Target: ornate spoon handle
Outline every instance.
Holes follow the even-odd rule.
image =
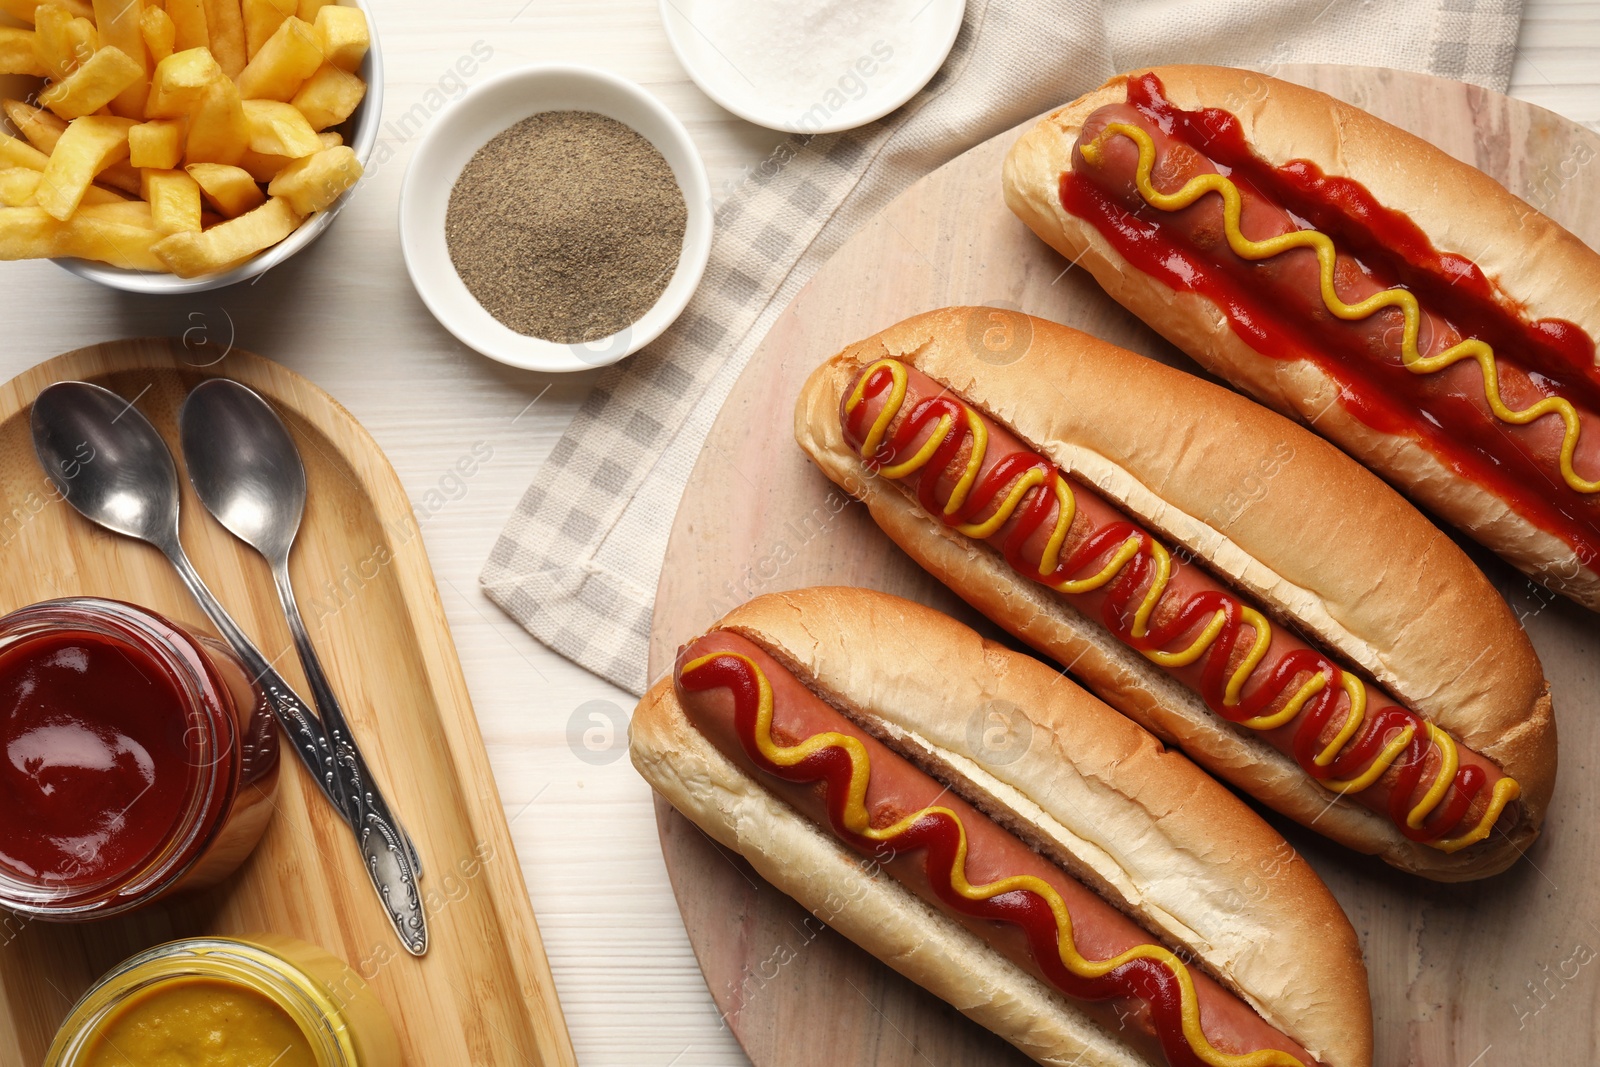
[[[380,795],[375,811],[371,800],[376,793],[335,702],[333,707],[341,732],[326,734],[320,722],[211,593],[177,542],[162,548],[197,602],[238,655],[266,695],[269,706],[318,787],[355,833],[364,865],[390,921],[406,950],[418,956],[426,952],[428,942],[426,924],[416,881],[419,873],[411,861],[410,841],[397,829]],[[304,629],[296,610],[290,620],[299,645]],[[327,686],[319,669],[313,671],[307,666],[314,685]]]
[[[338,785],[344,796],[348,821],[355,830],[368,872],[397,932],[408,951],[419,956],[427,952],[428,936],[417,883],[422,871],[410,839],[393,815],[386,799],[367,766],[324,671],[295,600],[285,560],[273,560],[272,567],[278,594],[316,703],[339,776]]]

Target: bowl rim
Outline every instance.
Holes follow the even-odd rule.
[[[229,270],[187,279],[168,273],[132,270],[80,258],[55,258],[50,261],[77,276],[120,291],[146,295],[184,295],[227,287],[259,277],[304,249],[324,233],[366,180],[366,175],[334,203],[297,228],[283,240]],[[348,122],[353,122],[351,147],[364,170],[376,146],[381,125],[384,90],[384,69],[376,21],[370,0],[335,0],[342,5],[356,7],[367,17],[370,44],[361,66],[368,90]]]
[[[704,77],[701,67],[692,60],[690,51],[680,39],[674,19],[690,20],[674,0],[658,0],[658,10],[663,29],[674,55],[696,86],[716,104],[742,119],[779,132],[814,135],[840,132],[861,127],[884,117],[909,101],[929,83],[943,65],[953,48],[963,23],[968,0],[945,0],[954,6],[954,16],[938,47],[929,51],[913,77],[908,78],[904,92],[889,94],[884,105],[840,121],[807,126],[751,105],[749,101],[723,93]]]
[[[586,64],[559,62],[536,62],[513,67],[481,81],[439,113],[412,153],[402,185],[398,207],[401,250],[413,287],[434,318],[463,345],[495,361],[521,369],[550,373],[580,372],[612,365],[652,342],[676,321],[697,291],[709,260],[716,225],[709,180],[702,156],[683,122],[656,96],[640,84],[604,68]],[[685,176],[674,171],[688,214],[683,249],[671,280],[655,303],[635,322],[608,337],[587,343],[564,344],[516,334],[521,342],[533,342],[536,347],[529,353],[510,352],[472,338],[450,304],[429,286],[420,265],[426,258],[409,217],[422,196],[449,196],[449,188],[423,193],[416,182],[420,162],[431,159],[461,123],[450,121],[507,84],[527,83],[531,86],[557,78],[572,79],[619,91],[651,113],[661,124],[688,165]],[[511,109],[503,110],[504,130],[519,120],[556,108],[545,106],[533,92]],[[676,296],[672,291],[680,273],[686,280]],[[655,319],[645,330],[636,329],[640,322]],[[697,216],[703,222],[698,235],[694,232]]]

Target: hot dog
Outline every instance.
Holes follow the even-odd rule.
[[[1304,420],[1416,500],[1537,580],[1593,610],[1600,610],[1600,375],[1596,365],[1600,255],[1482,173],[1409,134],[1322,93],[1249,72],[1202,66],[1135,71],[1048,115],[1018,141],[1006,159],[1003,181],[1007,203],[1038,235],[1093,275],[1109,293],[1210,370],[1283,412]]]
[[[1444,881],[1483,877],[1511,866],[1537,834],[1554,784],[1556,743],[1547,685],[1531,645],[1503,602],[1458,547],[1368,472],[1310,433],[1230,392],[1062,326],[1006,312],[1032,341],[1015,362],[992,363],[973,341],[992,308],[957,309],[917,316],[832,358],[809,378],[796,408],[796,439],[828,476],[863,495],[876,521],[911,556],[1004,628],[1066,666],[1104,699],[1218,775],[1320,833],[1409,871]]]
[[[629,729],[632,760],[657,790],[715,839],[745,855],[760,873],[857,943],[1045,1064],[1280,1066],[1370,1064],[1370,1006],[1356,936],[1323,883],[1273,830],[1193,765],[1038,661],[1002,648],[933,610],[881,593],[856,589],[811,589],[757,598],[681,649],[675,669],[644,697]],[[1009,716],[1008,744],[986,742],[985,715]]]

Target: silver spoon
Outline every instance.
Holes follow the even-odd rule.
[[[178,416],[183,453],[190,481],[202,503],[223,526],[266,558],[334,757],[346,803],[346,811],[369,867],[382,866],[403,880],[404,897],[414,902],[421,867],[409,837],[397,822],[361,754],[299,611],[288,569],[289,556],[303,516],[308,486],[300,454],[281,419],[260,396],[237,382],[218,377],[199,384],[185,400]],[[420,907],[396,912],[388,896],[398,886],[378,884],[396,922],[412,924],[401,936],[414,953],[425,951],[427,934]]]
[[[183,550],[178,533],[180,490],[172,454],[156,430],[131,404],[109,390],[84,382],[61,382],[44,389],[35,400],[30,417],[37,458],[65,500],[89,520],[111,530],[153,545],[167,557],[193,596],[266,693],[269,706],[321,792],[343,815],[346,811],[333,754],[314,715],[209,591]],[[413,952],[426,949],[426,934],[415,883],[393,878],[389,865],[377,866],[370,860],[366,865],[404,945]],[[409,875],[409,864],[398,864]]]
[[[410,865],[420,879],[421,864],[411,840],[395,820],[360,751],[299,611],[288,569],[289,556],[303,517],[308,488],[302,458],[285,425],[269,404],[247,386],[220,377],[199,384],[185,400],[178,419],[187,475],[202,504],[223,526],[266,559],[337,764],[347,786],[347,796],[360,803],[360,812],[352,811],[352,824],[363,834],[376,832],[382,840],[395,836],[405,844]]]

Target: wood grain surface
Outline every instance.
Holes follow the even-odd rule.
[[[853,238],[787,309],[750,363],[711,433],[676,521],[656,605],[651,675],[668,670],[675,650],[734,604],[758,593],[825,583],[871,586],[922,600],[972,622],[971,612],[906,558],[805,459],[791,438],[791,412],[800,384],[817,363],[847,344],[921,310],[957,303],[994,305],[1055,319],[1199,374],[1196,367],[1025,229],[1000,200],[999,163],[1015,135],[1005,134],[922,180]],[[1484,552],[1469,548],[1525,623],[1545,664],[1557,706],[1564,765],[1543,837],[1511,872],[1482,883],[1447,887],[1409,877],[1341,849],[1274,815],[1268,816],[1327,879],[1361,936],[1371,976],[1378,1064],[1449,1065],[1594,1062],[1596,986],[1581,979],[1600,945],[1600,891],[1591,875],[1600,798],[1590,756],[1600,739],[1594,681],[1600,619],[1539,589]],[[830,931],[816,935],[804,912],[657,800],[661,844],[685,924],[722,1018],[758,1067],[794,1067],[815,1062],[954,1065],[1023,1062],[1022,1057]],[[1600,136],[1552,113],[1491,92],[1420,75],[1360,68],[1303,66],[1276,72],[1365,107],[1488,172],[1584,238],[1600,245]]]
[[[538,931],[412,508],[386,458],[362,427],[323,391],[279,365],[235,349],[227,358],[226,373],[262,393],[284,417],[304,457],[311,495],[290,567],[314,639],[365,753],[421,852],[432,948],[420,961],[404,953],[385,920],[348,829],[286,749],[273,820],[261,844],[235,876],[207,893],[106,922],[71,926],[8,919],[0,933],[0,1064],[37,1064],[70,1006],[100,974],[130,954],[163,940],[205,934],[284,933],[321,945],[343,958],[370,981],[397,1026],[408,1067],[456,1064],[553,1067],[575,1063]],[[175,574],[155,549],[96,528],[51,493],[32,451],[28,417],[31,401],[46,384],[67,379],[93,380],[136,402],[179,455],[176,412],[188,389],[216,372],[222,351],[156,339],[103,344],[52,359],[0,387],[0,496],[13,510],[0,518],[0,612],[58,596],[95,595],[129,600],[212,632]],[[308,693],[265,564],[206,514],[185,482],[181,538],[206,582],[293,686]]]

